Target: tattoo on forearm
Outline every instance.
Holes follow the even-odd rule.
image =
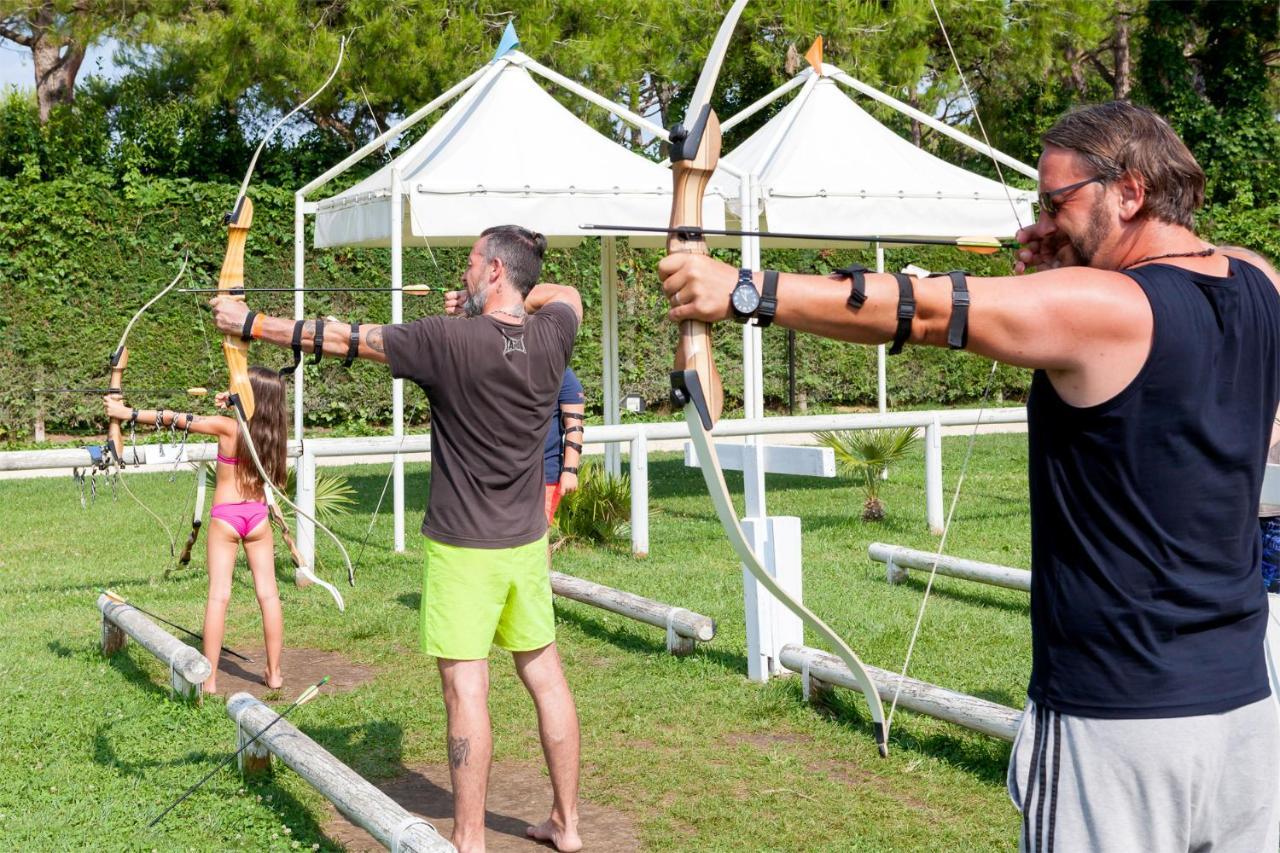
[[[365,336],[365,344],[371,350],[379,354],[385,354],[385,349],[382,330],[380,325],[369,330]]]
[[[469,739],[464,737],[458,737],[448,736],[448,750],[450,763],[455,768],[466,766],[470,748]]]

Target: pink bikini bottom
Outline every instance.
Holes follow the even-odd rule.
[[[268,509],[266,503],[259,501],[243,501],[236,503],[215,504],[211,509],[211,518],[217,518],[229,523],[242,540],[263,521],[268,517]]]

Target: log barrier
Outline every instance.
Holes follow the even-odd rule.
[[[102,593],[96,603],[102,614],[102,627],[101,642],[103,655],[109,657],[124,647],[129,637],[170,667],[170,684],[174,694],[186,700],[201,704],[203,697],[203,683],[212,674],[212,668],[203,654],[162,629],[146,616],[130,605],[116,601]]]
[[[887,580],[892,584],[900,583],[906,579],[909,569],[930,572],[937,556],[937,574],[1018,590],[1030,592],[1030,571],[1000,565],[976,561],[888,544],[875,542],[868,546],[868,555],[872,561],[885,563]]]
[[[456,850],[429,822],[409,812],[285,719],[277,721],[278,713],[248,693],[238,692],[227,701],[226,712],[237,725],[237,750],[270,726],[269,730],[240,754],[240,770],[247,776],[269,773],[273,754],[326,798],[345,816],[394,853],[445,853]]]
[[[911,711],[944,720],[981,733],[1010,742],[1014,741],[1022,716],[1023,711],[908,677],[903,682],[898,705]],[[794,644],[787,644],[782,649],[779,660],[784,667],[802,676],[804,693],[807,700],[816,702],[835,685],[857,691],[860,687],[845,664],[835,656],[819,650]],[[899,674],[863,664],[886,704],[891,701],[900,679]]]
[[[697,642],[708,642],[714,638],[716,630],[715,620],[707,616],[573,576],[551,571],[552,591],[557,595],[602,609],[667,630],[666,642],[668,651],[677,656],[691,654],[694,650]]]

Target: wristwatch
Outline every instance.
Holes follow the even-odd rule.
[[[760,305],[761,297],[754,284],[751,269],[740,269],[737,283],[730,296],[730,306],[736,320],[740,323],[745,324],[754,316]]]

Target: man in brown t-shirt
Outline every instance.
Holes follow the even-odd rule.
[[[537,283],[546,242],[542,236],[516,225],[487,229],[471,249],[463,290],[446,295],[446,313],[464,315],[463,319],[434,316],[399,325],[356,325],[300,321],[302,348],[314,351],[319,327],[322,352],[334,356],[356,356],[388,364],[394,377],[411,379],[424,389],[431,404],[432,462],[428,506],[422,529],[427,541],[421,628],[424,651],[438,658],[448,719],[448,748],[455,799],[455,825],[451,840],[460,851],[484,849],[485,795],[493,745],[488,712],[488,654],[493,643],[512,652],[520,678],[533,697],[554,794],[550,819],[526,831],[566,852],[581,848],[577,827],[579,733],[576,712],[555,644],[552,598],[546,560],[546,521],[543,509],[543,441],[581,318],[581,300],[574,288]],[[214,299],[214,320],[223,332],[240,333],[248,324],[251,337],[287,348],[295,337],[295,321],[258,315],[252,319],[241,301]]]

